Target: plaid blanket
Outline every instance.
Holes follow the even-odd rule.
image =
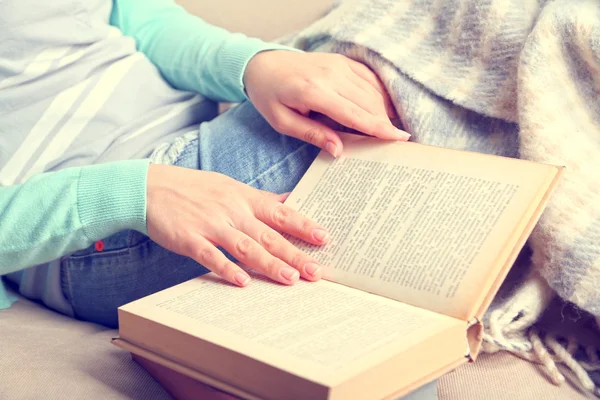
[[[537,323],[555,295],[592,315],[600,315],[600,1],[593,0],[347,0],[339,3],[326,16],[292,38],[292,45],[310,51],[338,52],[367,64],[380,76],[391,95],[404,129],[418,142],[567,166],[565,176],[529,240],[531,254],[520,267],[528,270],[509,289],[507,295],[498,297],[486,317],[485,351],[506,350],[542,364],[555,384],[564,381],[563,366],[568,367],[582,386],[591,391],[597,391],[588,371],[598,369],[598,354],[595,347],[588,345],[584,353],[571,334],[565,343],[552,332],[540,334]]]

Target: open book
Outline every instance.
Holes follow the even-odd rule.
[[[131,303],[119,308],[120,337],[112,342],[134,354],[245,399],[367,399],[398,398],[478,355],[482,329],[480,320],[539,217],[563,168],[519,160],[408,143],[386,142],[364,137],[346,137],[344,155],[336,160],[322,151],[285,203],[324,226],[331,234],[331,242],[322,248],[290,239],[325,265],[325,280],[315,283],[302,281],[289,288],[257,277],[244,289],[232,286],[211,273]]]

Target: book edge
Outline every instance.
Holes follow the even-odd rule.
[[[130,342],[120,337],[116,337],[111,340],[112,344],[124,350],[169,369],[186,376],[199,381],[217,389],[241,398],[247,400],[262,400],[262,399],[237,387],[223,381],[200,372],[169,359],[164,356],[141,347]]]
[[[552,166],[556,169],[554,176],[547,187],[545,192],[536,207],[525,227],[508,256],[506,261],[495,278],[487,294],[484,296],[479,305],[475,304],[467,319],[470,322],[481,321],[485,313],[489,307],[500,287],[524,246],[544,211],[548,203],[551,196],[559,182],[564,172],[565,167],[557,166]]]

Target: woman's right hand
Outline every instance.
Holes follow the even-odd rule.
[[[294,284],[300,277],[312,281],[320,280],[323,269],[313,258],[302,252],[283,237],[279,232],[287,233],[315,245],[326,244],[330,236],[320,226],[282,203],[286,197],[258,190],[219,173],[195,170],[166,165],[150,164],[147,183],[147,227],[150,238],[168,250],[191,258],[233,284],[245,287],[251,280],[245,271],[226,257],[216,246],[220,246],[242,263],[283,284]]]

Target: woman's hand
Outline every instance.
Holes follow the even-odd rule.
[[[347,127],[381,139],[396,140],[408,140],[408,134],[395,128],[389,118],[394,116],[395,112],[388,95],[380,80],[369,68],[362,64],[338,54],[318,53],[302,53],[285,51],[263,51],[252,58],[245,71],[244,82],[249,97],[256,108],[275,129],[284,134],[306,141],[326,150],[336,158],[342,151],[342,141],[336,132],[323,124],[308,118],[309,111],[321,113]]]
[[[150,164],[147,185],[147,225],[150,238],[160,245],[174,252],[191,258],[233,284],[245,287],[251,280],[245,271],[227,258],[216,246],[223,248],[241,262],[280,283],[293,284],[301,277],[313,281],[321,279],[322,269],[314,259],[299,250],[282,236],[278,231],[290,234],[312,244],[319,245],[327,243],[329,236],[320,226],[281,203],[286,197],[258,190],[219,173],[193,170],[172,166]]]

